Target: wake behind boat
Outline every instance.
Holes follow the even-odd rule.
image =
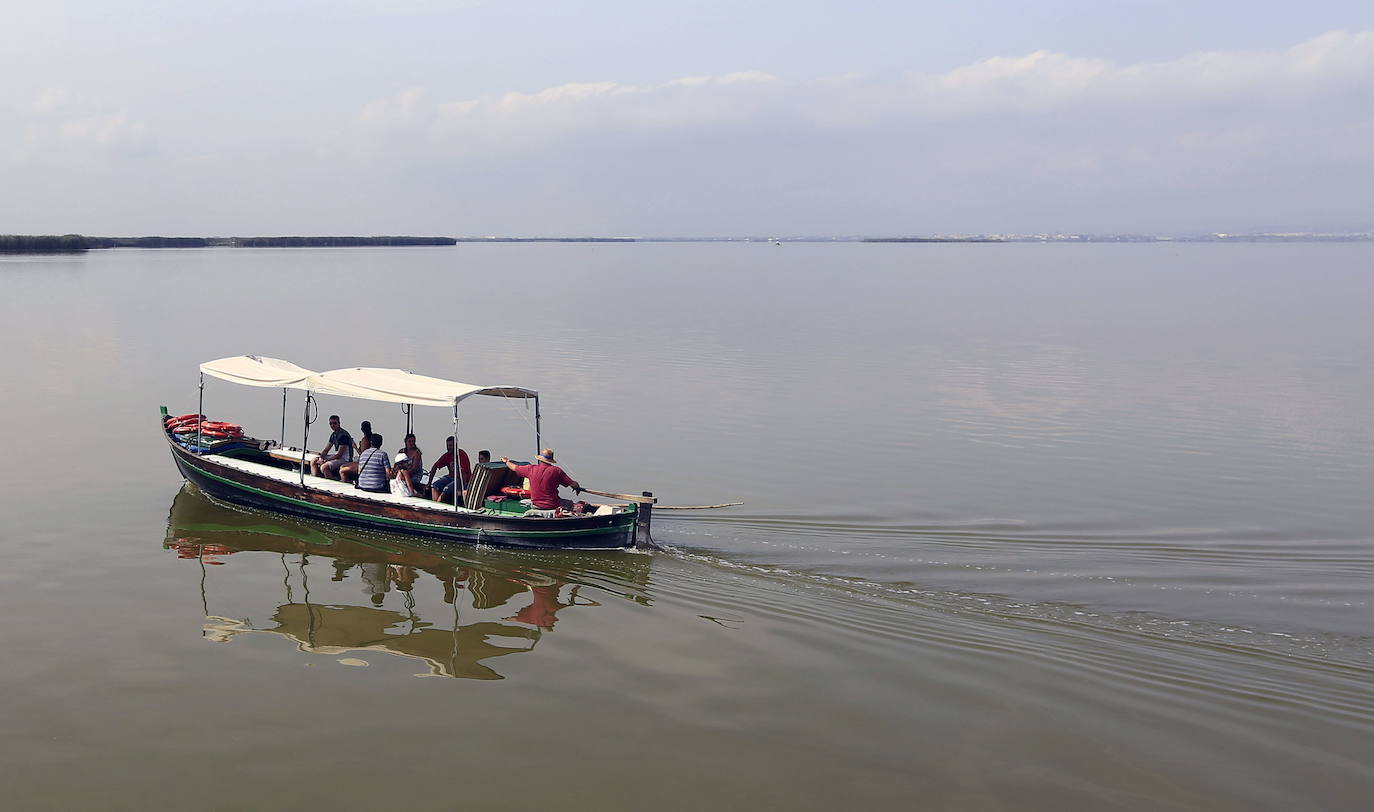
[[[552,517],[526,517],[529,506],[520,500],[501,497],[522,487],[522,478],[502,463],[477,464],[469,482],[459,482],[452,505],[414,496],[370,492],[340,481],[310,474],[310,462],[315,456],[306,450],[316,393],[411,405],[452,408],[454,448],[458,448],[459,403],[476,396],[534,400],[536,449],[541,447],[538,391],[518,386],[480,386],[418,375],[397,369],[352,368],[316,373],[284,360],[253,356],[237,356],[200,364],[200,407],[197,413],[172,417],[161,407],[163,431],[176,464],[186,480],[210,496],[229,502],[295,516],[390,532],[467,543],[550,549],[612,549],[651,545],[650,526],[653,496],[615,495],[629,504],[596,506],[593,512],[575,513],[558,510]],[[262,441],[246,435],[237,424],[207,420],[204,413],[204,379],[206,375],[248,386],[283,389],[283,441]],[[305,416],[301,448],[284,446],[286,392],[292,388],[306,391]]]

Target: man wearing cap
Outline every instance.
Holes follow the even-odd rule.
[[[530,499],[533,511],[555,511],[562,505],[557,492],[560,485],[572,488],[577,493],[581,492],[580,484],[572,479],[555,463],[554,452],[551,448],[545,448],[539,453],[537,465],[518,465],[505,456],[499,458],[507,467],[518,475],[529,479]]]

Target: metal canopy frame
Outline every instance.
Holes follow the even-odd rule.
[[[380,383],[406,383],[412,378],[423,379],[422,384],[443,388],[454,387],[468,390],[452,396],[452,408],[454,455],[451,461],[454,472],[454,509],[458,509],[460,497],[465,488],[459,457],[459,403],[469,397],[481,395],[534,400],[535,455],[542,450],[542,415],[538,390],[508,385],[483,387],[421,376],[398,369],[363,368],[346,368],[323,373],[315,373],[278,359],[250,355],[221,359],[201,365],[198,386],[198,415],[204,415],[205,374],[243,385],[275,388],[283,383],[281,378],[269,380],[237,374],[224,374],[222,367],[260,364],[265,367],[273,365],[294,367],[304,374],[282,385],[281,442],[284,446],[288,388],[298,388],[306,391],[303,413],[303,431],[300,484],[305,487],[305,456],[308,452],[309,427],[315,421],[311,416],[311,406],[317,406],[316,393],[382,402],[400,403],[406,416],[408,434],[413,431],[413,409],[415,405],[440,406],[432,396],[428,403],[415,403],[399,399],[400,394],[381,390],[371,391],[364,386],[348,381],[349,373],[360,373],[377,378]],[[203,448],[201,421],[197,420],[197,449]]]

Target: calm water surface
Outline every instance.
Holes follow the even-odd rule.
[[[633,809],[1364,809],[1374,791],[1374,613],[1373,400],[1374,245],[1171,245],[554,244],[411,249],[109,251],[62,257],[0,256],[6,384],[0,391],[6,565],[0,573],[5,794],[10,808],[340,808]],[[574,478],[604,491],[652,490],[670,505],[745,501],[730,512],[655,514],[661,553],[549,554],[429,545],[224,507],[181,485],[156,428],[157,406],[194,411],[199,361],[247,352],[286,358],[308,367],[395,366],[458,380],[529,385],[543,392],[545,434]],[[464,408],[463,446],[528,457],[533,444],[527,411],[496,400]],[[207,381],[206,412],[268,438],[281,434],[280,394]],[[366,418],[395,445],[405,424],[397,406],[320,398],[351,429]],[[448,418],[433,409],[419,416],[420,445],[434,459]],[[291,395],[285,439],[298,442],[300,401]]]

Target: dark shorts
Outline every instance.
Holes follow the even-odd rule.
[[[380,488],[375,489],[362,487],[361,486],[357,489],[368,492],[375,493],[391,493],[390,486],[384,486]]]

